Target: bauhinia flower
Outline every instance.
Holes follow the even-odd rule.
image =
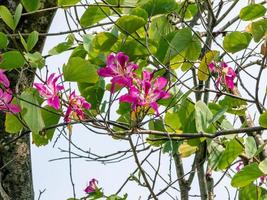
[[[91,104],[86,101],[84,97],[76,95],[74,90],[70,95],[69,98],[67,110],[64,117],[65,122],[69,123],[72,120],[70,119],[83,120],[85,119],[85,117],[83,109],[89,109],[91,108]]]
[[[111,93],[114,93],[116,83],[117,84],[121,86],[125,86],[130,87],[132,84],[132,80],[135,76],[134,70],[135,71],[138,67],[139,66],[131,62],[129,62],[129,57],[122,52],[120,52],[116,54],[112,53],[108,55],[106,63],[106,67],[100,68],[98,71],[98,75],[104,77],[112,77],[111,82]]]
[[[210,70],[210,71],[215,74],[216,74],[217,78],[215,83],[217,88],[220,86],[218,85],[223,85],[230,89],[231,90],[233,90],[235,86],[234,85],[234,80],[236,76],[236,75],[235,71],[224,62],[221,62],[219,66],[218,66],[213,62],[212,62],[208,65]]]
[[[9,88],[10,84],[10,82],[8,78],[7,77],[4,72],[6,72],[4,70],[0,69],[0,83],[3,84],[4,87]]]
[[[47,99],[47,104],[52,107],[58,110],[59,108],[60,110],[60,104],[59,91],[64,89],[63,85],[60,85],[56,84],[57,81],[61,75],[55,77],[55,73],[52,73],[48,78],[48,79],[45,84],[39,83],[34,83],[35,88],[37,89],[41,96],[42,96]]]
[[[5,91],[4,92],[1,88],[0,91],[0,109],[1,111],[10,112],[14,114],[20,112],[21,110],[19,106],[11,103],[12,97],[12,91],[8,89]]]
[[[98,188],[97,185],[98,181],[97,180],[93,178],[93,179],[90,180],[89,185],[83,190],[88,194],[95,192]]]
[[[144,70],[143,73],[143,79],[135,79],[135,80],[137,84],[135,85],[137,86],[133,85],[129,88],[129,93],[124,95],[119,98],[120,102],[127,102],[132,104],[132,107],[135,112],[138,106],[145,107],[150,107],[155,111],[158,116],[159,114],[157,101],[161,99],[166,99],[170,97],[170,94],[164,90],[164,89],[167,84],[167,80],[163,77],[159,77],[155,79],[153,79],[153,74],[149,72]]]

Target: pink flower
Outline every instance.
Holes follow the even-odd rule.
[[[233,90],[235,86],[234,85],[234,80],[236,76],[236,74],[234,70],[230,67],[226,67],[221,71],[223,71],[224,81],[225,85],[230,89]]]
[[[114,93],[115,88],[115,84],[117,84],[121,86],[126,86],[130,87],[132,84],[132,80],[135,76],[134,69],[135,71],[138,67],[139,66],[131,62],[129,62],[129,57],[122,52],[120,52],[116,54],[112,53],[107,57],[107,61],[105,62],[107,63],[106,67],[98,69],[98,75],[104,77],[112,77],[111,82],[111,93]]]
[[[93,179],[90,180],[89,185],[90,186],[88,186],[83,190],[88,194],[95,192],[98,188],[97,185],[98,181],[97,180],[93,178]]]
[[[234,80],[236,76],[236,74],[234,70],[230,67],[228,67],[227,63],[223,62],[220,63],[220,66],[217,66],[216,63],[212,62],[208,65],[211,72],[216,74],[217,76],[217,78],[215,82],[216,87],[219,88],[219,85],[222,85],[230,89],[231,90],[233,90],[235,86],[234,85]]]
[[[240,171],[243,165],[244,165],[243,162],[239,162],[236,168],[235,167],[236,171]]]
[[[8,78],[7,77],[4,72],[6,72],[4,70],[0,69],[0,83],[4,85],[4,87],[9,88],[10,84],[10,82]]]
[[[266,182],[267,177],[264,175],[262,176],[260,176],[259,180],[260,178],[260,185],[261,185],[265,182]]]
[[[62,75],[55,77],[55,73],[52,73],[48,78],[46,84],[38,83],[34,83],[35,88],[37,89],[41,96],[42,96],[47,99],[47,104],[56,109],[60,109],[60,104],[59,91],[64,89],[65,88],[61,85],[57,85],[56,83],[59,78]]]
[[[165,99],[170,97],[169,93],[164,90],[164,88],[167,84],[167,80],[163,77],[159,77],[155,79],[153,79],[153,74],[147,71],[143,71],[143,80],[137,79],[136,80],[137,83],[136,86],[132,85],[129,89],[129,93],[124,95],[119,98],[120,102],[127,102],[132,104],[132,107],[135,112],[137,107],[138,106],[142,106],[146,107],[149,106],[155,111],[158,116],[159,114],[157,101],[161,99]]]
[[[74,93],[76,92],[74,91],[70,94],[69,99],[69,104],[66,111],[64,119],[68,124],[71,120],[71,117],[78,120],[84,120],[85,118],[84,114],[83,109],[89,109],[91,108],[91,104],[86,101],[84,97],[80,96],[78,96]]]
[[[19,108],[20,107],[14,104],[11,104],[12,96],[12,91],[8,89],[9,90],[3,91],[1,88],[0,91],[0,110],[8,112],[11,112],[15,114],[16,113],[20,112],[22,110]]]
[[[216,68],[215,66],[216,66],[214,62],[210,62],[212,63],[208,64],[208,66],[211,72],[215,72]]]

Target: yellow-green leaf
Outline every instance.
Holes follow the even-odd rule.
[[[201,81],[205,81],[207,80],[209,76],[209,72],[208,65],[209,64],[219,55],[219,51],[213,50],[208,52],[207,52],[203,58],[202,59],[198,69],[198,79]]]

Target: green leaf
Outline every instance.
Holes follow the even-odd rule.
[[[190,3],[188,6],[188,2],[184,1],[184,2],[178,4],[178,7],[175,11],[179,16],[180,17],[186,20],[190,20],[191,19],[195,16],[198,11],[197,5],[193,3]]]
[[[0,33],[0,49],[6,49],[8,45],[9,41],[7,36],[5,36],[7,35],[1,32]]]
[[[21,0],[22,3],[27,12],[35,11],[39,9],[41,5],[40,2],[40,0]]]
[[[27,50],[30,51],[34,48],[38,41],[39,35],[40,34],[36,31],[32,31],[34,32],[31,32],[27,39]]]
[[[149,129],[151,130],[155,130],[159,131],[166,132],[166,130],[164,126],[163,120],[161,119],[158,119],[149,121]],[[146,140],[149,144],[153,146],[158,147],[165,143],[167,141],[161,140],[159,140],[153,141],[153,139],[163,138],[162,136],[154,135],[150,134],[147,138]]]
[[[138,7],[131,9],[129,14],[131,15],[135,15],[141,17],[146,21],[147,21],[148,17],[148,13],[143,9],[139,7]]]
[[[255,42],[259,42],[263,36],[264,37],[267,33],[267,19],[262,19],[264,20],[260,20],[252,23],[252,35],[254,39]]]
[[[198,132],[210,132],[209,128],[210,124],[209,122],[211,121],[213,116],[212,113],[204,102],[200,101],[197,101],[195,105],[195,112],[196,128]]]
[[[58,6],[69,6],[77,4],[77,3],[81,1],[79,0],[58,0]]]
[[[149,35],[152,40],[159,41],[162,37],[162,40],[169,34],[176,29],[175,28],[171,23],[170,24],[166,16],[162,15],[159,16],[155,17],[151,19],[152,21],[150,25],[149,31]]]
[[[265,174],[267,174],[267,159],[265,159],[259,163],[259,169]]]
[[[153,15],[169,13],[177,8],[178,5],[177,4],[175,0],[139,0],[137,5],[146,10],[149,15],[149,16],[153,16]]]
[[[49,53],[48,51],[49,55],[55,55],[59,54],[68,50],[72,47],[72,46],[73,45],[67,42],[62,42],[64,43],[60,43],[49,51]]]
[[[27,89],[21,94],[20,99],[20,104],[22,111],[22,116],[24,120],[28,126],[31,131],[36,133],[42,130],[45,126],[44,120],[43,120],[41,112],[41,108],[39,108],[40,104],[38,101],[39,94],[36,90],[32,89]]]
[[[134,15],[126,15],[128,16],[123,16],[119,18],[116,22],[117,27],[121,30],[121,32],[125,33],[126,34],[131,34],[138,30],[139,28],[143,27],[146,23],[146,21],[141,17]]]
[[[99,77],[97,73],[97,66],[94,65],[90,63],[90,62],[79,57],[73,57],[71,58],[70,58],[67,64],[63,66],[63,71],[64,79],[67,81],[89,83],[95,83],[98,81]]]
[[[169,112],[166,112],[164,120],[166,125],[166,130],[169,132],[174,132],[178,131],[181,127],[181,124],[179,114],[178,112],[173,112],[167,111]]]
[[[8,27],[12,29],[14,31],[16,27],[14,22],[12,14],[10,12],[7,7],[4,6],[0,6],[0,15],[2,19]]]
[[[209,123],[211,123],[209,124],[213,123],[217,121],[222,117],[223,117],[228,108],[227,107],[223,107],[223,108],[218,111],[218,112],[214,114],[213,118],[211,119]]]
[[[165,142],[163,146],[162,151],[164,153],[170,153],[174,154],[178,152],[179,147],[182,143],[181,141],[177,141],[171,140],[172,141],[168,140],[170,141]]]
[[[70,57],[80,57],[85,59],[85,58],[87,54],[87,52],[85,50],[83,45],[78,45],[72,52]]]
[[[219,51],[211,50],[213,51],[208,51],[202,59],[200,64],[198,68],[198,79],[201,81],[206,81],[208,78],[210,73],[209,72],[208,64],[210,64],[218,55],[219,57]]]
[[[257,146],[254,138],[250,136],[246,138],[245,143],[245,152],[247,157],[248,155],[248,158],[252,158],[256,153],[257,151]]]
[[[42,68],[45,64],[45,60],[42,56],[41,53],[37,52],[33,53],[34,54],[30,53],[27,53],[25,54],[25,58],[33,68]]]
[[[96,83],[92,84],[86,83],[78,83],[79,92],[80,91],[82,96],[85,97],[86,100],[91,103],[91,110],[95,110],[99,111],[99,106],[100,106],[104,95],[105,89],[105,83],[104,79],[100,78],[99,79]]]
[[[25,59],[24,58],[19,51],[9,51],[2,54],[2,61],[0,63],[0,68],[9,70],[17,68],[19,68],[23,67],[25,63]]]
[[[178,55],[181,55],[186,59],[193,61],[197,60],[200,54],[201,48],[201,44],[199,40],[196,36],[192,36],[192,32],[189,28],[185,28],[174,32],[172,32],[161,40],[159,46],[156,56],[164,63],[168,63],[171,59]]]
[[[251,40],[251,37],[249,33],[242,33],[238,31],[236,31],[229,34],[228,34],[224,37],[223,46],[225,50],[231,53],[235,53],[248,47],[249,44]]]
[[[130,114],[131,110],[131,105],[128,103],[124,102],[120,102],[119,105],[119,107],[117,111],[116,110],[117,114],[121,115]]]
[[[220,158],[220,160],[217,167],[222,170],[227,168],[230,164],[231,165],[234,160],[243,152],[243,148],[241,144],[235,138],[231,140],[227,143],[227,145]]]
[[[267,128],[267,111],[263,112],[260,116],[259,121],[260,126],[265,127],[263,128]]]
[[[243,187],[249,184],[253,181],[260,177],[260,176],[264,175],[262,171],[259,168],[257,163],[253,163],[251,164],[246,166],[242,168],[239,172],[234,175],[231,181],[231,185],[234,187]]]
[[[111,47],[116,43],[117,39],[118,38],[111,33],[107,32],[100,32],[102,33],[98,33],[94,38],[92,44],[94,49],[96,49],[102,51],[110,51]]]
[[[228,107],[228,108],[227,112],[237,115],[244,115],[246,110],[247,105],[246,101],[234,98],[229,96],[225,96],[224,99],[223,99],[219,101],[219,105],[221,105],[223,107]]]
[[[21,43],[26,51],[28,51],[27,48],[28,50],[27,44],[25,40],[21,34],[20,33],[19,31],[18,35],[19,33]]]
[[[252,4],[250,5],[249,5],[241,9],[239,16],[241,20],[247,21],[252,20],[258,18],[262,16],[266,13],[266,9],[263,5],[259,4]]]
[[[48,52],[50,56],[51,55],[56,55],[68,50],[73,46],[75,37],[73,34],[69,34],[67,38],[67,40],[68,41],[64,42],[58,44],[54,47]]]
[[[108,196],[106,200],[127,200],[127,196],[129,195],[125,194],[123,195],[125,196],[121,197],[118,196],[114,194],[110,196]]]
[[[190,60],[194,60],[197,59],[201,49],[201,46],[199,42],[196,38],[194,39],[193,39],[191,30],[189,28],[185,28],[178,31],[177,31],[175,35],[171,41],[170,46],[167,53],[167,56],[172,58],[182,52],[186,53],[185,54],[184,57]],[[190,54],[191,49],[192,47],[192,51]],[[188,57],[187,55],[188,52]]]
[[[18,118],[19,117],[15,115],[10,113],[6,113],[5,126],[5,128],[6,132],[11,133],[17,133],[24,127],[23,125]]]
[[[254,200],[259,199],[260,196],[261,198],[261,193],[262,189],[254,184],[253,185],[252,183],[248,185],[239,189],[239,193],[238,198],[240,200]]]
[[[46,130],[39,132],[33,132],[33,141],[36,146],[40,146],[48,144],[52,139],[55,131],[55,128],[49,128],[51,127],[58,124],[60,118],[60,114],[57,113],[57,110],[49,106],[45,106],[44,109],[41,110],[42,117],[45,124],[45,128]]]
[[[108,16],[110,15],[110,11],[108,7],[102,7],[95,5],[90,5],[87,9],[83,14],[80,20],[80,23],[82,27],[87,27],[93,25],[98,22],[104,19]]]
[[[83,45],[84,49],[88,52],[90,52],[92,48],[92,44],[93,36],[90,34],[87,34],[83,35]]]
[[[223,146],[213,141],[212,140],[210,144],[208,144],[208,150],[209,154],[208,159],[208,165],[212,170],[217,168],[218,165],[220,161],[221,157],[223,154],[224,150]]]
[[[143,38],[138,39],[139,41],[139,42],[131,38],[129,38],[125,41],[127,42],[122,43],[121,41],[117,41],[117,43],[113,46],[115,52],[123,51],[121,52],[123,52],[130,57],[131,60],[133,60],[137,58],[143,58],[149,56],[151,51],[152,54],[156,52],[157,50],[155,42],[151,41],[152,40],[147,40]],[[144,44],[145,46],[146,42],[150,43],[148,44],[150,52],[142,45],[143,44]]]
[[[21,17],[22,12],[23,8],[21,4],[18,4],[18,5],[15,11],[14,18],[14,30],[16,28],[18,24]]]

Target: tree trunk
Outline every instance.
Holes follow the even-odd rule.
[[[4,121],[5,123],[5,113],[1,112],[0,115],[0,200],[30,200],[34,199],[33,183],[32,180],[30,146],[30,135],[28,134],[22,137],[18,137],[19,134],[13,134],[11,135],[5,132]],[[38,12],[28,15],[22,17],[16,31],[22,33],[29,33],[35,30],[39,32],[46,33],[48,30],[56,10],[51,11]],[[24,90],[22,89],[32,86],[34,75],[31,70],[24,70],[19,72],[14,70],[7,73],[11,83],[11,89],[19,88],[15,92],[20,93]],[[16,7],[20,1],[16,0],[1,0],[0,4],[4,5],[9,8],[13,14]],[[41,0],[41,9],[56,6],[56,0]],[[41,52],[45,41],[45,37],[41,37],[34,50]],[[7,28],[0,18],[0,32],[4,32],[4,30],[10,30]],[[11,39],[9,47],[17,48]],[[15,41],[19,46],[20,44],[19,38],[15,37]]]

